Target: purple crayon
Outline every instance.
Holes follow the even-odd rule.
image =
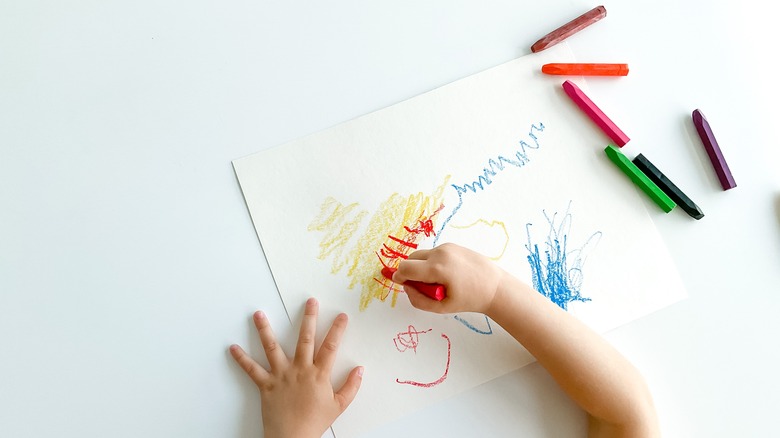
[[[692,114],[693,122],[702,141],[705,149],[715,170],[723,190],[727,190],[736,187],[736,183],[727,164],[716,139],[708,122],[700,110],[696,109]]]

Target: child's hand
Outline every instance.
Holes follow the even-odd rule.
[[[230,347],[231,355],[260,389],[264,432],[265,438],[319,438],[353,400],[361,384],[363,367],[357,367],[351,371],[344,385],[335,393],[331,383],[331,371],[340,341],[347,324],[347,314],[337,316],[316,354],[314,345],[318,307],[318,302],[310,297],[306,305],[294,359],[289,360],[277,342],[268,320],[262,312],[256,312],[253,318],[271,370],[266,370],[245,353],[237,344]]]
[[[484,256],[466,248],[453,244],[447,243],[429,250],[419,250],[410,254],[407,260],[401,261],[393,277],[394,282],[401,284],[409,280],[442,284],[446,289],[446,298],[441,301],[431,299],[410,286],[404,285],[405,290],[412,305],[419,309],[439,313],[476,312],[487,314],[502,282],[508,274]]]

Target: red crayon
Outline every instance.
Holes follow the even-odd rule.
[[[531,51],[535,53],[541,51],[558,43],[598,21],[606,16],[606,10],[604,6],[598,6],[546,35],[531,46]]]
[[[445,287],[439,284],[426,283],[417,281],[408,281],[403,284],[411,286],[432,299],[439,301],[443,300],[446,296]],[[385,278],[392,280],[393,275],[397,269],[389,267],[385,267],[380,271]]]
[[[591,76],[627,76],[629,70],[627,64],[595,63],[551,63],[542,65],[542,72],[549,75],[568,75]]]

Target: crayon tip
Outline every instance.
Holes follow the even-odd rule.
[[[393,275],[396,271],[398,269],[389,267],[383,267],[381,271],[382,275],[386,278],[392,280]]]
[[[701,121],[706,121],[706,117],[703,114],[700,109],[694,109],[692,113],[692,118],[695,124],[700,124],[703,122]]]

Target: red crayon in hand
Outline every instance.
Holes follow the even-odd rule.
[[[445,287],[439,284],[426,283],[417,281],[408,281],[403,284],[413,287],[430,298],[439,301],[443,300],[446,296]],[[385,267],[380,271],[384,277],[392,280],[393,275],[397,269],[389,267]]]

